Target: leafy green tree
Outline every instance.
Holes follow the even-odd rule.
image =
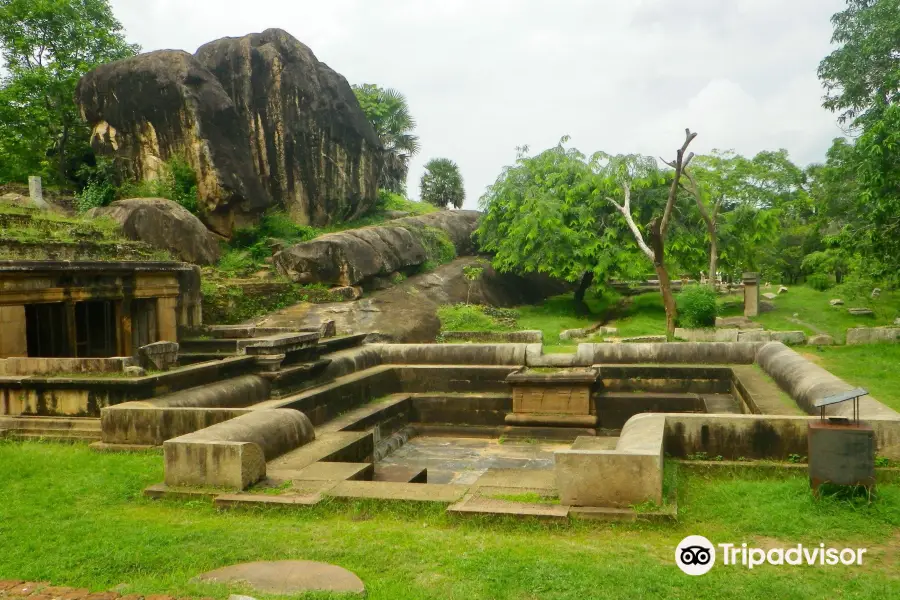
[[[458,165],[452,160],[445,158],[437,158],[429,161],[425,166],[425,173],[421,176],[420,189],[421,200],[429,203],[440,208],[445,208],[450,205],[457,209],[461,208],[465,199],[465,192],[462,178]]]
[[[80,163],[91,158],[88,127],[81,121],[74,100],[74,90],[81,76],[99,64],[134,55],[140,48],[125,41],[121,24],[115,18],[107,0],[0,0],[0,45],[5,73],[0,80],[0,179],[20,180],[31,174],[53,175],[61,183],[72,178]]]
[[[650,265],[630,242],[630,235],[620,217],[601,193],[599,154],[590,160],[575,148],[566,147],[569,138],[564,137],[557,146],[532,156],[526,146],[517,149],[516,164],[505,167],[495,183],[490,186],[478,203],[484,214],[475,235],[482,249],[493,254],[493,267],[502,272],[541,273],[578,284],[575,296],[576,310],[585,314],[588,310],[583,298],[591,286],[618,276],[629,278],[642,276]],[[637,195],[645,197],[642,189]]]
[[[416,124],[404,95],[398,91],[390,88],[382,88],[373,84],[353,85],[353,89],[362,109],[372,124],[384,148],[385,160],[380,186],[394,193],[405,194],[410,159],[420,151],[419,137],[413,134]]]
[[[839,114],[839,122],[853,124],[873,111],[878,112],[900,100],[900,0],[847,0],[847,8],[831,17],[834,28],[832,42],[840,46],[820,63],[819,76],[826,88],[825,107]]]

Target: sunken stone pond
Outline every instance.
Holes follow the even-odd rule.
[[[332,328],[304,330],[242,326],[207,328],[202,337],[181,339],[182,353],[171,370],[130,380],[135,394],[101,407],[95,449],[107,451],[163,448],[165,480],[145,490],[149,497],[207,497],[218,506],[269,505],[311,506],[325,500],[372,499],[438,503],[457,514],[511,514],[563,520],[574,518],[635,518],[648,512],[671,518],[676,514],[673,490],[666,484],[667,457],[709,456],[724,460],[785,460],[792,454],[806,454],[808,424],[817,399],[851,387],[780,343],[623,343],[581,344],[573,354],[544,354],[542,344],[368,344],[366,335],[335,336]],[[872,426],[879,456],[900,457],[900,415],[868,396],[859,403],[860,417]],[[124,382],[85,376],[57,381],[44,377],[39,385],[95,388]],[[8,431],[24,431],[42,419],[79,420],[63,415],[5,417]],[[5,384],[30,385],[26,377]],[[838,416],[843,406],[828,409]]]

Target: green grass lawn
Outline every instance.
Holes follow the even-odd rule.
[[[875,599],[900,597],[897,557],[900,550],[900,484],[879,484],[879,500],[871,505],[831,499],[813,502],[803,473],[780,480],[755,479],[747,473],[715,477],[678,474],[679,523],[641,524],[582,523],[562,527],[532,522],[461,520],[445,515],[443,508],[381,503],[333,504],[294,511],[264,510],[217,512],[208,501],[149,501],[140,496],[143,486],[162,480],[162,458],[157,454],[98,454],[83,446],[0,442],[0,577],[33,580],[104,590],[124,584],[123,593],[227,597],[227,588],[189,582],[197,573],[246,560],[307,559],[335,563],[357,573],[367,585],[370,599],[479,599],[710,598],[770,599],[827,597]],[[826,544],[869,548],[863,567],[717,567],[699,579],[683,575],[673,564],[674,547],[690,534],[704,535],[715,543],[746,543],[763,547]]]
[[[864,387],[878,400],[896,410],[900,411],[900,344],[876,344],[869,345],[834,347],[827,347],[819,349],[807,349],[804,353],[814,361],[851,384]]]
[[[763,313],[753,320],[772,330],[802,330],[809,334],[826,333],[830,335],[839,343],[844,343],[847,328],[891,325],[896,318],[900,316],[900,291],[884,291],[878,299],[872,299],[867,296],[843,297],[839,290],[819,291],[803,286],[790,287],[788,292],[777,297],[774,301],[769,301],[776,307],[772,311]],[[875,317],[857,317],[850,315],[847,309],[857,307],[874,309]],[[829,301],[834,298],[842,298],[845,302],[845,306],[831,307]]]

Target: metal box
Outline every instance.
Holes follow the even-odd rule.
[[[819,486],[824,483],[848,486],[862,486],[872,491],[875,485],[875,439],[873,427],[865,424],[824,421],[818,421],[809,423],[808,436],[808,462],[810,481],[813,491],[818,495]]]

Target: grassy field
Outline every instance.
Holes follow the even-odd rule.
[[[422,507],[405,504],[332,504],[294,512],[266,511],[217,512],[208,502],[149,501],[141,497],[141,488],[162,479],[162,458],[154,454],[97,454],[82,446],[0,442],[0,540],[0,578],[39,580],[100,590],[123,585],[123,593],[227,597],[229,589],[189,582],[199,572],[242,561],[297,558],[332,562],[356,572],[366,584],[372,599],[464,599],[709,598],[736,597],[749,599],[832,597],[876,599],[900,597],[900,578],[896,569],[900,548],[900,484],[880,484],[878,501],[871,505],[832,498],[813,502],[802,474],[779,480],[756,479],[748,472],[715,478],[678,473],[679,519],[678,524],[621,524],[587,523],[557,527],[533,522],[458,520],[447,516],[441,507]],[[799,544],[869,548],[863,566],[806,567],[764,566],[752,570],[717,565],[707,576],[691,578],[674,566],[674,548],[682,538],[693,534],[704,535],[715,543],[746,543],[766,548]]]
[[[803,353],[812,360],[851,384],[864,387],[878,400],[900,412],[900,344],[879,344],[873,345],[830,347],[818,349],[807,349]]]

